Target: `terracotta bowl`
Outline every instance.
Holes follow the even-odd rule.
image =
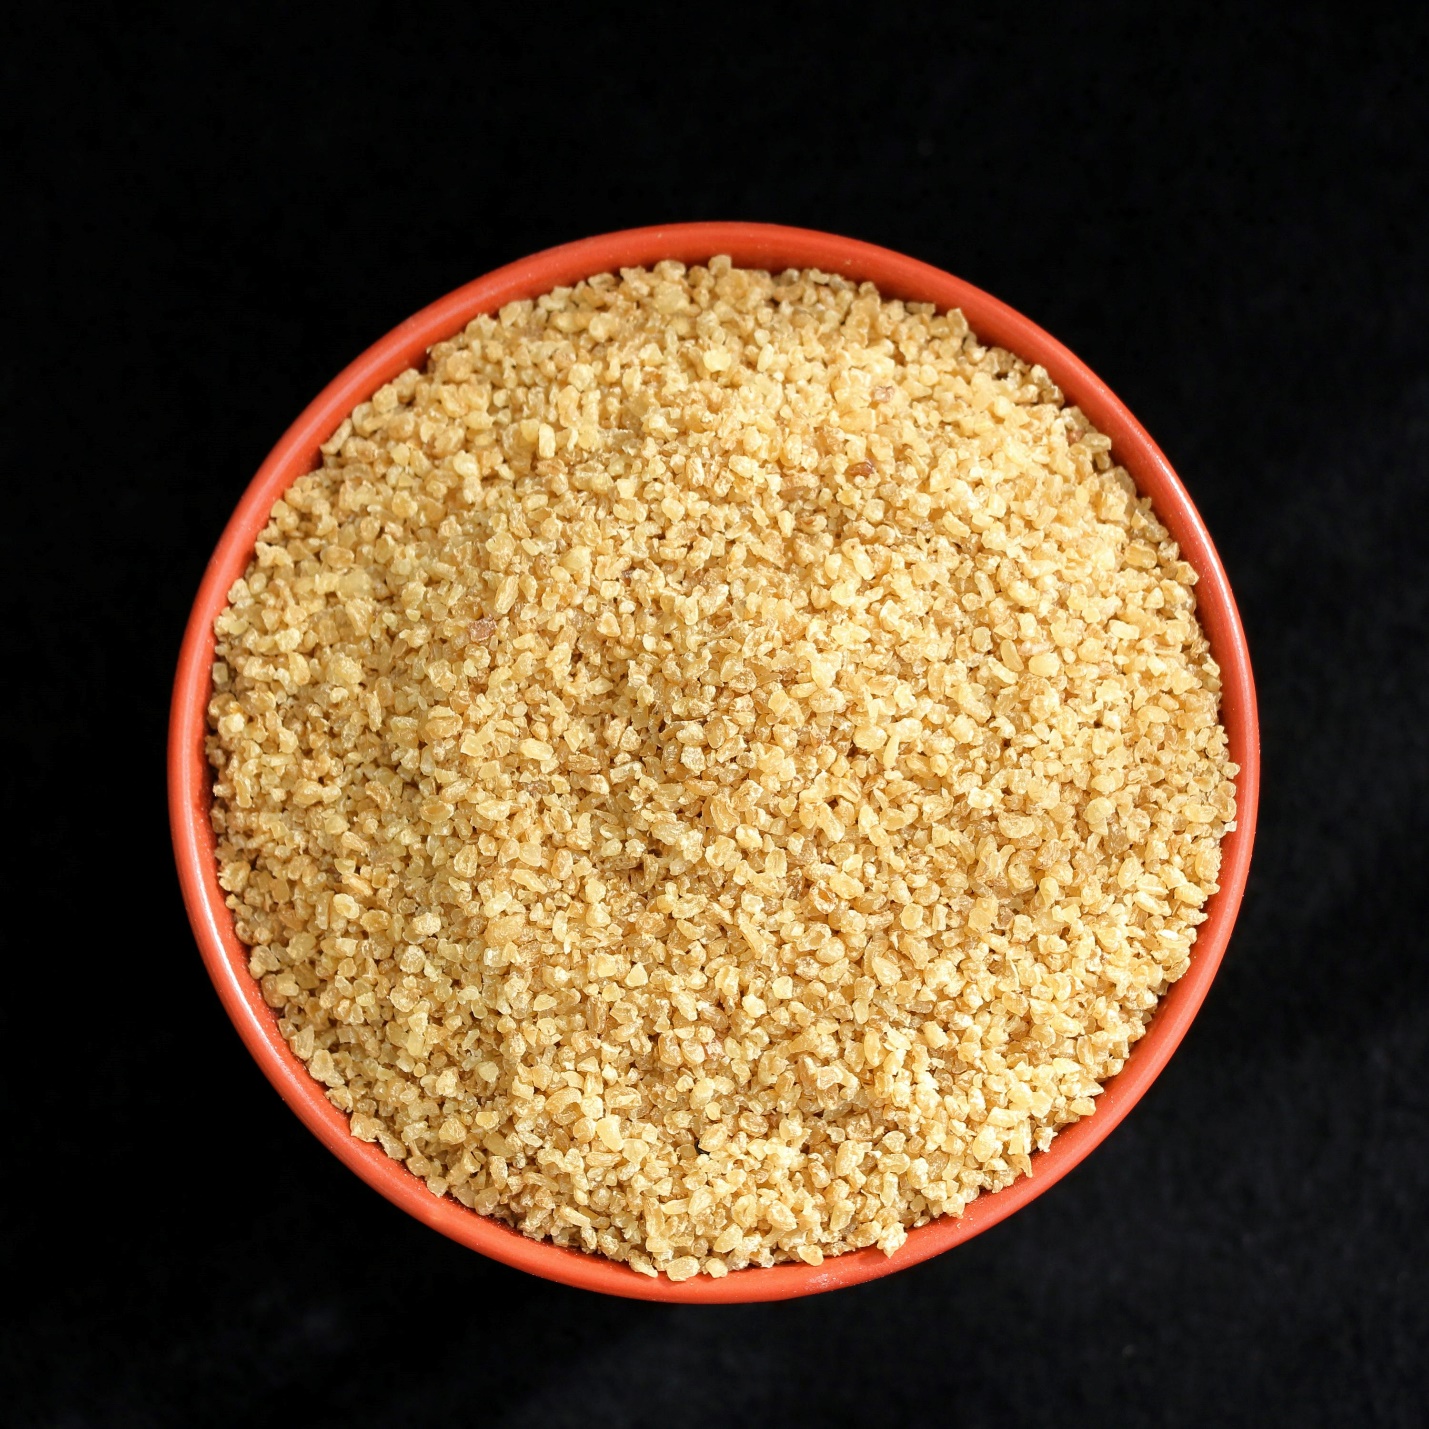
[[[628,1297],[695,1303],[763,1301],[808,1295],[887,1276],[945,1251],[991,1227],[1042,1194],[1087,1156],[1123,1119],[1165,1066],[1201,1005],[1225,951],[1245,886],[1256,822],[1259,770],[1256,698],[1247,646],[1231,588],[1206,528],[1172,467],[1140,423],[1087,366],[1030,320],[963,280],[896,252],[830,234],[761,224],[716,222],[645,228],[590,238],[533,255],[465,285],[404,321],[339,374],[298,417],[260,467],[224,530],[202,580],[183,641],[172,703],[168,759],[171,823],[180,882],[198,945],[221,1000],[247,1047],[284,1100],[330,1151],[391,1202],[457,1242],[513,1267],[572,1286]],[[961,308],[978,337],[1041,365],[1102,432],[1199,575],[1199,614],[1224,680],[1222,712],[1232,758],[1239,766],[1237,827],[1224,840],[1220,891],[1208,902],[1187,973],[1171,988],[1119,1075],[1108,1083],[1093,1115],[1060,1132],[1048,1151],[1032,1156],[1033,1175],[975,1201],[960,1218],[941,1218],[911,1232],[904,1246],[890,1258],[873,1248],[826,1259],[818,1268],[795,1263],[673,1283],[663,1276],[652,1279],[603,1258],[533,1240],[448,1198],[437,1199],[402,1165],[349,1134],[347,1121],[287,1046],[254,980],[216,877],[209,769],[202,754],[216,618],[232,584],[247,566],[272,506],[294,480],[319,464],[319,447],[355,406],[477,315],[600,272],[671,259],[691,264],[727,253],[736,264],[772,270],[809,266],[874,282],[885,296]]]

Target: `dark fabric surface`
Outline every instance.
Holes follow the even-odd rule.
[[[307,30],[239,7],[49,12],[5,45],[11,355],[5,464],[11,770],[6,1108],[12,1206],[5,1225],[4,1422],[38,1426],[487,1424],[1410,1425],[1425,1422],[1429,1288],[1429,1006],[1423,890],[1428,768],[1429,271],[1422,220],[1426,23],[1359,8],[1274,21],[1199,10],[1020,10],[989,20],[942,10],[619,8],[561,17],[536,5],[489,12],[361,6]],[[760,218],[844,232],[910,252],[986,287],[1059,335],[1112,385],[1161,442],[1205,515],[1237,591],[1257,665],[1266,756],[1261,832],[1248,894],[1223,971],[1185,1044],[1128,1122],[1069,1179],[997,1229],[929,1264],[868,1287],[786,1305],[691,1310],[605,1300],[527,1278],[451,1245],[378,1199],[299,1127],[242,1049],[205,978],[176,890],[165,820],[163,755],[168,686],[187,608],[225,517],[274,439],[339,366],[417,307],[491,267],[552,243],[642,222]]]

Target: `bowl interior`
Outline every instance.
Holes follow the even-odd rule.
[[[1034,323],[970,284],[914,259],[866,243],[818,232],[751,223],[702,223],[631,230],[572,243],[521,260],[458,289],[402,323],[338,375],[283,435],[244,493],[207,567],[182,644],[172,704],[169,749],[170,814],[180,883],[200,949],[224,1005],[247,1046],[282,1097],[330,1150],[387,1199],[450,1238],[512,1266],[580,1288],[639,1298],[708,1303],[790,1298],[879,1278],[937,1254],[1003,1220],[1065,1175],[1114,1129],[1161,1071],[1203,1001],[1229,939],[1248,873],[1256,819],[1259,757],[1255,694],[1247,646],[1231,590],[1206,528],[1164,455],[1128,410],[1082,362]],[[1221,889],[1208,901],[1187,972],[1169,991],[1120,1074],[1107,1083],[1094,1114],[1059,1133],[1048,1151],[1032,1155],[1033,1175],[973,1202],[960,1218],[942,1218],[914,1231],[891,1258],[874,1248],[831,1258],[816,1268],[799,1264],[736,1271],[717,1281],[701,1275],[680,1283],[645,1276],[601,1257],[537,1242],[448,1198],[433,1198],[422,1182],[375,1146],[352,1138],[346,1120],[286,1044],[252,977],[217,880],[209,772],[203,750],[216,617],[249,560],[273,504],[294,479],[317,466],[320,446],[355,406],[477,315],[603,271],[673,259],[691,264],[725,253],[738,265],[775,270],[812,267],[875,283],[885,296],[961,308],[977,336],[1041,365],[1101,431],[1198,574],[1198,612],[1223,679],[1222,712],[1231,758],[1239,765],[1237,826],[1222,841]]]

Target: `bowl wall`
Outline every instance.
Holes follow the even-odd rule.
[[[1248,651],[1232,592],[1204,524],[1164,455],[1124,405],[1079,359],[1031,321],[975,287],[917,260],[866,243],[818,232],[750,223],[702,223],[631,230],[592,238],[533,255],[464,286],[403,322],[338,375],[279,440],[245,492],[210,559],[184,637],[173,695],[168,756],[171,825],[181,887],[197,941],[220,998],[246,1045],[284,1100],[335,1155],[391,1202],[463,1245],[522,1270],[584,1289],[637,1298],[699,1303],[771,1300],[806,1295],[878,1278],[920,1262],[980,1233],[1028,1203],[1072,1169],[1116,1127],[1157,1076],[1195,1017],[1224,953],[1245,887],[1256,823],[1259,751],[1255,693]],[[810,267],[876,283],[884,296],[961,308],[979,338],[1041,365],[1101,431],[1198,574],[1198,613],[1224,680],[1221,713],[1232,759],[1239,765],[1237,827],[1224,838],[1220,891],[1207,903],[1187,974],[1170,989],[1121,1073],[1107,1083],[1093,1115],[1060,1132],[1047,1152],[1032,1156],[1033,1175],[973,1202],[965,1213],[917,1228],[892,1258],[873,1248],[827,1259],[818,1268],[795,1263],[673,1283],[595,1256],[530,1239],[447,1198],[438,1199],[397,1161],[349,1134],[348,1123],[288,1047],[248,968],[216,875],[209,771],[203,752],[216,617],[249,562],[273,504],[295,479],[319,464],[319,448],[355,406],[477,315],[604,271],[671,259],[693,264],[726,253],[737,265],[774,270]]]

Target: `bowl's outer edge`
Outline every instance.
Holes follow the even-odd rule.
[[[438,1231],[505,1264],[572,1286],[626,1297],[690,1303],[749,1302],[797,1297],[877,1278],[934,1256],[1007,1218],[1064,1176],[1115,1128],[1150,1086],[1184,1035],[1204,999],[1225,950],[1244,891],[1254,838],[1259,790],[1259,740],[1255,690],[1248,649],[1233,594],[1206,527],[1163,453],[1112,391],[1066,348],[1024,316],[971,285],[918,260],[871,244],[815,231],[752,223],[694,223],[630,230],[566,244],[505,266],[452,292],[399,325],[338,374],[282,436],[247,488],[209,561],[183,639],[172,699],[168,758],[170,817],[180,886],[197,941],[223,1006],[264,1073],[308,1128],[342,1161],[389,1200]],[[1121,1074],[1108,1082],[1093,1115],[1059,1133],[1048,1152],[1033,1155],[1034,1175],[974,1202],[962,1216],[918,1227],[893,1257],[872,1248],[830,1258],[818,1267],[783,1265],[673,1283],[598,1257],[540,1242],[426,1190],[426,1186],[378,1148],[351,1137],[347,1122],[284,1041],[248,967],[217,880],[204,737],[214,646],[213,620],[251,558],[256,539],[277,496],[318,461],[318,448],[352,408],[478,314],[599,272],[671,259],[693,264],[724,253],[739,265],[775,269],[810,267],[876,283],[885,296],[962,308],[977,336],[1041,365],[1102,432],[1198,573],[1199,615],[1223,677],[1221,717],[1237,764],[1238,824],[1223,840],[1221,887],[1208,903],[1187,974],[1168,992]]]

